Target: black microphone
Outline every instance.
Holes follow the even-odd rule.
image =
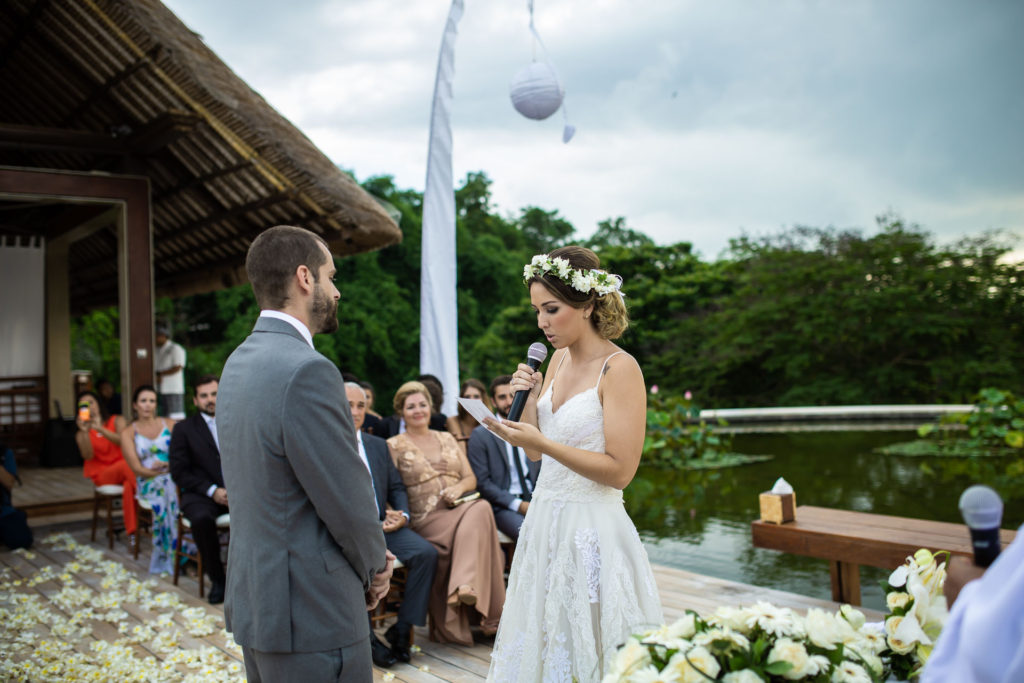
[[[974,556],[974,564],[980,567],[989,567],[1002,550],[999,535],[1003,508],[1003,504],[998,494],[992,489],[983,485],[974,485],[965,490],[959,500],[959,508],[965,522],[970,529]]]
[[[546,358],[547,354],[547,348],[542,342],[532,343],[528,350],[526,363],[535,371],[539,368]],[[507,419],[511,421],[519,421],[525,406],[530,390],[525,389],[517,392],[516,393],[509,411]]]

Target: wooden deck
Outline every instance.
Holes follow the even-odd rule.
[[[91,517],[92,482],[82,476],[80,468],[34,469],[20,471],[24,485],[14,489],[14,505],[34,511],[30,521],[36,534],[36,545],[30,553],[0,551],[0,611],[0,646],[0,680],[8,680],[2,668],[28,659],[40,668],[107,661],[103,672],[109,676],[111,646],[129,637],[137,642],[127,644],[140,667],[149,656],[152,666],[167,667],[168,680],[243,681],[242,653],[223,630],[223,609],[200,599],[196,579],[182,576],[176,588],[168,577],[154,577],[148,572],[150,547],[143,541],[138,560],[133,560],[121,537],[112,551],[106,548],[102,523],[95,543],[90,543],[87,519]],[[838,608],[834,602],[719,579],[655,564],[654,575],[668,622],[691,609],[706,615],[722,604],[737,606],[763,600],[802,611],[809,607]],[[483,681],[490,660],[490,641],[482,641],[471,647],[431,643],[425,629],[416,629],[417,650],[411,663],[374,671],[374,681]],[[126,589],[127,577],[152,584],[122,606],[125,613],[111,623],[90,616],[78,625],[68,625],[74,610],[103,604],[104,594]],[[47,612],[49,622],[22,631],[22,621],[38,608]],[[104,586],[105,575],[116,575],[122,569],[126,572],[113,587]],[[207,635],[190,635],[189,626],[198,634],[207,617],[214,626]],[[74,637],[56,634],[73,627],[91,629]],[[881,621],[881,613],[863,609],[869,621]],[[68,533],[61,543],[46,540],[56,532]],[[59,641],[70,643],[68,652],[55,650]],[[36,596],[37,602],[23,605],[21,596]],[[99,641],[107,643],[105,653],[97,650]],[[83,562],[75,553],[94,559]],[[40,674],[34,678],[57,680]],[[176,631],[177,641],[168,640]]]
[[[101,533],[96,543],[89,542],[89,528],[81,522],[41,527],[32,519],[37,544],[29,553],[0,550],[0,609],[13,616],[0,615],[0,679],[6,680],[1,667],[30,659],[39,666],[69,666],[79,661],[101,663],[113,644],[129,637],[137,642],[127,645],[140,667],[148,659],[152,666],[166,667],[172,680],[189,680],[244,680],[241,653],[223,629],[223,609],[199,599],[196,579],[182,576],[176,588],[168,576],[156,577],[148,574],[148,546],[144,543],[139,559],[134,561],[121,540],[109,551]],[[656,565],[654,569],[667,620],[674,620],[690,608],[707,615],[720,605],[741,605],[765,600],[802,611],[809,607],[836,608],[836,603],[728,581]],[[374,681],[482,681],[489,665],[490,640],[468,647],[431,643],[424,629],[417,629],[415,642],[419,648],[410,664],[398,664],[389,671],[375,670]],[[104,596],[110,592],[127,589],[128,577],[151,583],[145,591],[120,605],[125,614],[111,622],[89,617],[77,625],[92,629],[75,637],[58,635],[77,608],[93,607],[101,616]],[[49,622],[21,631],[20,620],[37,608],[47,611]],[[212,626],[208,634],[188,632],[209,617]],[[52,661],[46,658],[60,640],[71,644],[67,652],[56,651]],[[122,567],[125,572],[112,587],[104,584],[105,576],[117,576]],[[36,607],[19,603],[23,596],[36,596]],[[881,620],[881,614],[864,609],[869,620]],[[67,534],[54,546],[52,536],[56,531]],[[106,654],[95,650],[107,646]],[[177,639],[167,639],[177,631]]]
[[[83,475],[81,467],[60,468],[24,467],[18,471],[23,485],[15,488],[12,494],[14,505],[24,510],[29,517],[48,517],[54,515],[66,515],[91,511],[94,494],[94,483]]]

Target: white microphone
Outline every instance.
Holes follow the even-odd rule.
[[[1003,504],[998,494],[992,488],[982,485],[974,485],[965,490],[959,500],[959,508],[966,525],[970,528],[974,557],[974,564],[980,567],[988,567],[994,561],[1001,551],[1001,546],[999,534],[1003,509]]]

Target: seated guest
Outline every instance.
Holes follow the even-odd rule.
[[[367,409],[366,411],[367,417],[374,417],[378,419],[382,419],[382,416],[374,409],[375,401],[375,390],[373,386],[370,382],[364,380],[359,382],[358,382],[366,394],[367,399]]]
[[[519,531],[528,509],[541,467],[541,461],[530,461],[522,449],[512,446],[481,425],[473,430],[468,446],[468,458],[477,480],[477,487],[484,499],[492,504],[497,528],[513,539],[518,540]],[[513,394],[510,385],[512,379],[509,374],[494,379],[491,384],[491,397],[498,417],[506,419],[513,400]]]
[[[446,422],[446,428],[456,439],[462,449],[466,452],[467,443],[472,431],[478,424],[475,418],[471,415],[459,404],[457,408],[457,414],[448,418]],[[464,381],[460,388],[460,397],[479,400],[485,403],[489,410],[493,410],[483,384],[480,380],[471,378]]]
[[[81,410],[76,417],[77,432],[74,438],[84,461],[82,474],[97,486],[108,485],[119,485],[123,487],[122,510],[128,545],[133,548],[137,543],[137,525],[135,501],[137,488],[136,477],[123,456],[121,445],[122,433],[126,426],[126,420],[120,415],[107,413],[105,404],[91,389],[78,394],[76,405],[81,405],[88,408],[88,419],[84,419]]]
[[[410,647],[413,625],[426,626],[427,609],[437,561],[437,550],[408,526],[410,519],[408,496],[403,482],[391,459],[386,442],[381,438],[362,433],[361,429],[366,410],[366,394],[358,383],[346,382],[346,393],[356,432],[359,454],[366,462],[371,475],[379,516],[382,523],[387,547],[406,568],[407,576],[396,623],[384,634],[391,645],[390,649],[371,632],[371,647],[374,664],[386,668],[398,661],[409,662],[411,658]]]
[[[426,387],[433,403],[430,424],[430,429],[439,430],[446,430],[447,417],[440,411],[444,401],[444,393],[443,386],[439,378],[431,374],[421,374],[416,380]]]
[[[389,439],[387,443],[394,463],[399,472],[408,492],[412,529],[432,543],[438,549],[438,562],[429,606],[431,640],[472,645],[471,619],[479,618],[484,636],[496,633],[505,597],[502,556],[490,504],[480,499],[459,503],[461,498],[475,489],[476,481],[468,462],[450,433],[428,428],[433,405],[427,388],[419,382],[407,382],[400,387],[394,398],[394,408],[402,417],[407,427],[405,432]]]
[[[17,474],[17,466],[14,452],[4,444],[0,443],[0,545],[4,545],[11,549],[29,548],[33,540],[33,535],[27,523],[27,517],[24,511],[18,509],[13,506],[11,492],[14,487],[21,484],[20,479]]]
[[[215,418],[217,393],[219,381],[217,376],[207,375],[199,377],[194,386],[193,404],[199,409],[197,413],[179,423],[172,432],[169,449],[169,463],[171,476],[180,490],[180,505],[182,512],[191,524],[192,534],[206,572],[212,583],[208,598],[210,604],[223,603],[225,590],[225,572],[221,557],[220,539],[216,521],[219,516],[228,513],[228,498],[221,467],[218,437]]]
[[[439,431],[447,431],[446,424],[446,416],[436,411],[436,406],[440,405],[443,400],[443,392],[441,382],[432,375],[421,375],[417,382],[421,383],[427,391],[433,403],[429,424],[429,429]],[[383,438],[389,438],[405,432],[406,428],[405,421],[400,413],[396,413],[382,420],[379,434],[376,430],[372,433]]]
[[[951,609],[948,619],[921,676],[922,683],[1016,683],[1024,680],[1024,540],[1023,525],[1013,541],[986,570],[976,566],[965,557],[952,557],[948,566],[944,590]]]
[[[97,384],[96,389],[101,402],[101,406],[105,409],[105,413],[109,415],[120,415],[122,412],[122,401],[121,394],[115,391],[113,384],[109,380],[101,379]]]
[[[137,387],[132,398],[133,411],[136,417],[131,424],[122,431],[121,440],[124,458],[136,476],[138,485],[137,498],[148,503],[152,507],[153,527],[153,547],[149,572],[154,573],[170,573],[173,568],[173,552],[176,542],[178,501],[174,483],[169,472],[169,444],[175,420],[157,417],[157,392],[150,384]]]
[[[362,428],[363,432],[384,438],[384,419],[373,409],[375,392],[372,384],[366,381],[360,381],[356,383],[363,389],[366,399],[366,406],[365,417]]]

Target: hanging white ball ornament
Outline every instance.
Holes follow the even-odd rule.
[[[558,110],[563,101],[564,91],[553,68],[547,62],[534,62],[521,70],[514,76],[510,85],[510,98],[515,109],[525,117],[536,120],[546,119]]]

